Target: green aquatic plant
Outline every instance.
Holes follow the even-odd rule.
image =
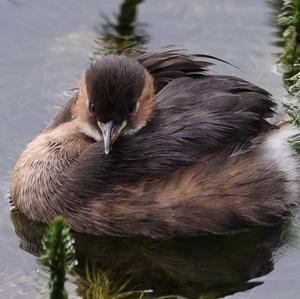
[[[296,151],[298,153],[300,153],[300,135],[298,134],[289,139],[289,142],[293,147]]]
[[[280,57],[280,61],[284,70],[283,79],[284,85],[289,93],[283,103],[296,126],[300,126],[300,0],[284,0],[282,3],[281,12],[278,17],[277,22],[281,30],[283,52]]]
[[[300,0],[284,0],[282,6],[281,12],[278,18],[278,24],[282,29],[282,36],[284,43],[284,50],[280,58],[281,62],[288,68],[294,68],[295,64],[299,64],[300,60],[300,48],[299,44],[300,32]]]
[[[70,233],[69,229],[65,222],[64,218],[58,215],[52,222],[42,241],[43,253],[40,259],[44,266],[49,270],[50,274],[49,283],[50,299],[64,299],[68,297],[67,292],[64,287],[64,284],[66,280],[66,274],[71,273],[74,267],[75,263],[75,257],[74,240]]]
[[[300,127],[300,70],[299,72],[287,80],[291,81],[288,83],[291,85],[287,88],[289,93],[289,94],[286,99],[285,98],[284,104],[287,109],[288,114],[292,117],[294,125]]]

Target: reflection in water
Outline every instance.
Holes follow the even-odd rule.
[[[111,53],[116,50],[127,46],[131,44],[137,43],[137,47],[140,48],[144,46],[148,41],[149,37],[145,30],[145,24],[138,23],[136,20],[137,18],[137,13],[138,5],[144,1],[142,0],[125,0],[120,7],[120,11],[113,21],[107,16],[103,16],[105,22],[97,31],[96,48],[93,52],[93,56],[96,57],[100,55],[107,54]]]
[[[132,298],[138,298],[144,294],[147,298],[151,298],[173,294],[189,298],[216,298],[252,288],[262,283],[248,280],[265,275],[273,270],[272,253],[283,244],[282,235],[283,230],[282,226],[268,228],[256,228],[250,231],[240,233],[227,236],[219,236],[207,235],[197,238],[165,240],[156,240],[136,238],[124,238],[98,237],[74,233],[76,253],[79,264],[75,270],[79,276],[74,280],[78,287],[76,292],[85,298],[97,298],[95,294],[101,293],[105,298],[117,298],[111,295],[119,293]],[[38,256],[41,251],[41,239],[47,227],[33,222],[14,210],[11,215],[16,233],[20,240],[20,248]],[[151,290],[151,293],[143,294],[140,290]]]

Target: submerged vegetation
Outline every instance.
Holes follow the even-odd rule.
[[[138,298],[143,298],[146,292],[137,290],[138,291],[126,291],[129,281],[128,280],[115,282],[110,278],[110,274],[101,270],[102,269],[96,269],[95,266],[86,263],[85,274],[84,276],[78,277],[76,283],[78,286],[77,292],[85,299],[95,299],[99,298],[108,299]]]
[[[54,219],[43,239],[42,243],[43,245],[43,254],[40,258],[41,262],[46,266],[50,273],[49,284],[50,299],[65,299],[68,297],[65,289],[64,284],[66,280],[66,274],[71,272],[75,264],[75,256],[74,241],[65,222],[63,217],[59,216]]]

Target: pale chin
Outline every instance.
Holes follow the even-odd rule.
[[[96,141],[102,141],[103,139],[101,132],[93,127],[88,123],[87,122],[83,122],[77,119],[75,121],[80,131],[87,136],[95,140]]]

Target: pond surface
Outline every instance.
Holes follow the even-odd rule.
[[[272,14],[278,14],[275,6],[264,0],[150,0],[122,1],[98,0],[54,0],[50,1],[32,0],[2,0],[0,4],[0,207],[0,298],[47,298],[46,276],[36,258],[40,251],[40,239],[45,228],[30,222],[16,212],[10,213],[8,195],[11,170],[25,145],[34,138],[51,118],[59,106],[68,99],[71,88],[77,87],[81,73],[95,54],[101,52],[101,47],[123,42],[113,34],[133,35],[151,49],[167,45],[178,45],[191,51],[214,55],[226,60],[239,67],[242,72],[223,63],[214,68],[214,72],[236,75],[264,87],[274,95],[275,99],[280,100],[285,93],[280,75],[276,70],[276,63],[281,49],[274,46],[276,29],[272,21]],[[225,237],[207,236],[195,239],[166,241],[131,239],[97,238],[75,234],[78,261],[78,273],[83,277],[67,282],[70,298],[93,298],[93,290],[87,291],[84,275],[85,264],[88,259],[90,272],[102,269],[98,284],[106,278],[110,283],[106,298],[115,298],[118,292],[148,290],[143,298],[153,298],[161,296],[174,295],[189,298],[300,298],[300,228],[299,215],[283,226],[266,229],[257,229]],[[139,292],[131,294],[131,298],[139,298]],[[126,286],[120,291],[120,286],[126,282]]]

